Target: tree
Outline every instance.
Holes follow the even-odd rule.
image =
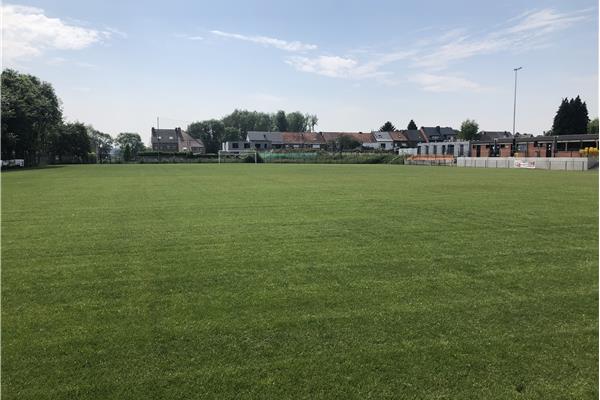
[[[99,162],[101,162],[109,157],[111,151],[113,147],[113,141],[112,137],[108,134],[100,132],[95,129],[90,125],[86,125],[86,129],[90,138],[91,150],[96,153],[97,158]]]
[[[554,118],[552,130],[555,135],[574,134],[581,134],[588,131],[589,116],[586,103],[581,101],[580,97],[578,96],[574,99],[569,100],[566,98],[562,99],[561,103]]]
[[[53,88],[49,83],[41,81],[36,77],[28,74],[21,74],[14,70],[6,69],[1,73],[1,136],[2,158],[24,158],[27,165],[38,165],[40,153],[45,150],[48,136],[59,128],[62,120],[62,113],[60,102],[55,93]]]
[[[352,150],[362,146],[362,144],[358,141],[352,137],[347,135],[343,135],[338,138],[336,142],[336,146],[340,151],[345,150]]]
[[[135,133],[125,132],[121,132],[123,133],[119,133],[115,141],[124,152],[126,146],[129,145],[132,158],[136,156],[140,152],[144,150],[144,145],[141,138],[139,134]]]
[[[599,132],[599,119],[597,118],[595,118],[588,123],[588,127],[587,132],[589,134],[598,134]]]
[[[84,124],[77,122],[72,123],[66,123],[62,125],[48,135],[47,148],[49,153],[54,159],[57,158],[59,162],[67,161],[64,158],[68,158],[70,162],[86,162],[91,151],[91,140],[88,134],[87,128]]]
[[[133,156],[131,147],[129,143],[128,143],[124,146],[123,153],[123,160],[127,162],[131,160]]]
[[[379,128],[379,131],[382,132],[391,132],[396,131],[396,127],[389,121],[388,121],[384,123],[384,125]]]
[[[222,121],[213,119],[210,120],[195,122],[189,125],[186,132],[191,136],[195,138],[201,139],[204,144],[207,153],[217,153],[221,148],[221,144],[225,138],[225,127]]]
[[[463,121],[461,125],[461,129],[458,135],[458,138],[469,141],[477,138],[479,130],[479,126],[476,121],[468,119]]]
[[[288,130],[288,122],[287,120],[285,111],[281,110],[279,110],[275,115],[274,120],[274,124],[277,131],[282,132],[287,132]]]
[[[407,127],[408,130],[417,130],[418,128],[415,122],[411,119]]]
[[[298,112],[293,112],[286,115],[287,123],[287,129],[291,132],[305,132],[307,128],[307,122],[304,115],[300,112],[296,111]]]
[[[312,114],[305,114],[305,118],[307,122],[307,126],[310,127],[310,131],[313,132],[314,132],[314,128],[318,123],[318,119],[317,115]]]

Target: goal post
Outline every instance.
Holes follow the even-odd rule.
[[[218,152],[218,163],[220,164],[224,162],[227,158],[234,159],[243,159],[250,155],[253,156],[255,164],[258,164],[258,151],[254,150],[234,151],[220,150]]]

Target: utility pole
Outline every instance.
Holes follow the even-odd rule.
[[[517,72],[522,69],[522,67],[518,67],[513,69],[515,73],[515,77],[514,94],[513,116],[513,128],[512,132],[513,136],[515,135],[516,117],[516,111],[517,81]]]

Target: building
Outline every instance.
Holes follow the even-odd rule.
[[[295,149],[304,148],[305,141],[302,132],[283,132],[282,135],[284,147],[290,149]]]
[[[425,136],[428,142],[438,142],[451,141],[456,140],[458,132],[453,129],[449,127],[443,127],[437,126],[435,127],[421,127],[420,129],[421,133]]]
[[[538,136],[534,137],[525,136],[511,137],[501,137],[492,139],[488,136],[481,136],[484,138],[471,142],[471,157],[510,157],[514,156],[521,157],[581,157],[580,150],[587,148],[598,148],[598,135],[584,134],[579,135]]]
[[[153,151],[174,152],[189,152],[195,154],[201,154],[205,153],[205,147],[201,140],[194,138],[178,127],[173,129],[158,129],[152,128],[151,139],[152,147]]]
[[[253,143],[255,149],[260,150],[279,149],[283,148],[284,144],[283,139],[282,132],[251,131],[248,131],[246,141]]]
[[[428,142],[428,139],[424,132],[420,130],[405,130],[401,133],[406,137],[407,141],[407,147],[413,148],[417,148],[418,144],[424,142]]]
[[[304,144],[305,148],[318,149],[322,149],[326,148],[326,142],[321,133],[315,132],[304,132],[303,134]]]
[[[254,148],[253,144],[247,141],[230,141],[222,143],[222,147],[221,149],[222,151],[226,151],[232,153],[240,153],[246,151],[254,150]]]
[[[467,141],[450,141],[446,142],[429,142],[419,143],[418,146],[417,154],[421,156],[441,156],[464,157],[468,157],[470,153],[470,143]]]
[[[381,150],[393,150],[394,148],[394,141],[392,138],[391,134],[388,132],[379,132],[381,131],[374,132],[376,131],[372,132],[372,133],[374,137],[377,144],[378,144],[377,148]]]

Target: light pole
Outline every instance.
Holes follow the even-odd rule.
[[[513,117],[513,128],[512,133],[514,138],[515,133],[516,117],[516,105],[517,85],[517,72],[522,69],[522,67],[518,67],[513,69],[515,73],[515,77],[514,96]]]

